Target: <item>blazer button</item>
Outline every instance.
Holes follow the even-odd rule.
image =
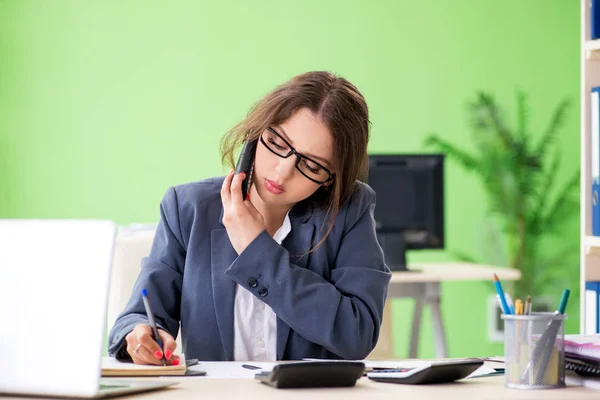
[[[261,288],[258,292],[258,294],[262,297],[266,297],[268,294],[268,290],[265,288]]]
[[[248,281],[248,285],[252,288],[256,288],[258,284],[258,281],[254,278],[250,278]]]

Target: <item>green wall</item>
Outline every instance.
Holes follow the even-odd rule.
[[[579,2],[569,0],[543,1],[414,0],[214,1],[30,1],[0,0],[0,217],[110,218],[120,223],[156,221],[159,201],[168,186],[224,173],[218,155],[219,136],[244,116],[251,104],[273,87],[296,74],[309,70],[327,69],[347,77],[361,89],[370,107],[373,127],[370,152],[423,152],[423,136],[433,130],[466,147],[470,143],[465,104],[480,89],[491,91],[512,112],[517,88],[530,94],[534,129],[542,130],[549,118],[549,112],[566,95],[575,101],[561,140],[565,158],[560,178],[566,177],[579,164]],[[491,282],[443,283],[443,310],[451,357],[502,354],[502,345],[487,341],[487,296],[494,292]],[[485,207],[483,192],[475,178],[449,162],[446,174],[447,248],[481,255]],[[412,301],[395,300],[393,306],[397,356],[407,356]],[[408,255],[412,262],[452,259],[446,251],[427,251]],[[434,356],[428,313],[419,356]],[[578,330],[578,297],[572,298],[568,331]],[[564,240],[578,241],[578,220],[564,228]],[[577,285],[578,265],[572,265],[573,285]]]

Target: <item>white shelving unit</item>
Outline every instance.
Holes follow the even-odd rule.
[[[580,320],[580,331],[584,333],[585,315],[585,282],[590,281],[600,281],[600,237],[592,236],[591,215],[591,139],[590,124],[591,118],[590,107],[591,87],[600,86],[600,40],[590,40],[590,0],[580,0],[581,12],[581,85],[580,89],[581,101],[581,189],[581,223],[580,276],[581,293],[580,298],[581,311]]]
[[[600,237],[594,236],[585,236],[583,240],[584,240],[585,253],[593,255],[600,254]]]

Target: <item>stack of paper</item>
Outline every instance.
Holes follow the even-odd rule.
[[[565,335],[565,367],[569,373],[565,376],[567,385],[581,385],[589,388],[600,389],[600,335],[597,334],[593,335],[588,334],[586,335]]]

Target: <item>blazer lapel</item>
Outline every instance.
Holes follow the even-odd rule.
[[[291,231],[282,244],[288,251],[290,255],[290,263],[294,264],[302,268],[306,268],[310,254],[306,254],[313,244],[314,233],[315,229],[314,224],[307,222],[308,218],[291,218],[292,227]],[[282,361],[289,335],[290,327],[284,322],[277,317],[277,359]]]
[[[233,325],[234,315],[235,282],[224,273],[235,259],[237,255],[230,242],[226,231],[223,227],[222,229],[214,229],[211,233],[211,266],[212,284],[214,304],[218,326],[226,358],[229,362],[233,360],[233,351],[234,329]]]

